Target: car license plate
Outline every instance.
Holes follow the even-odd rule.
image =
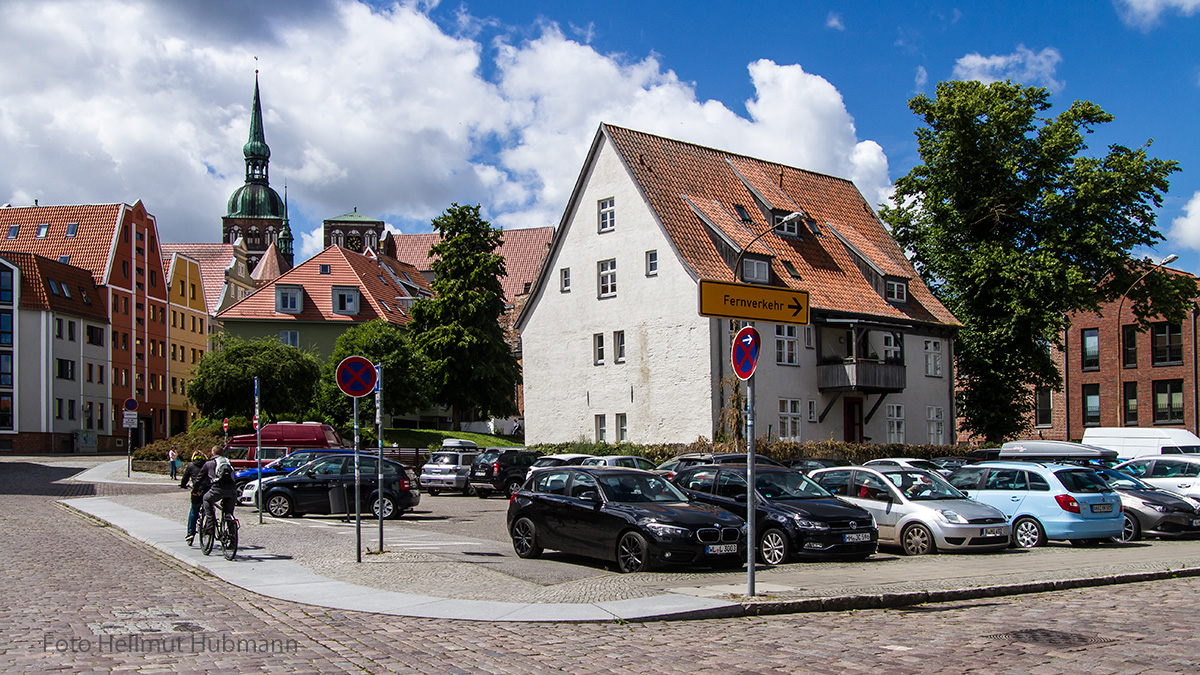
[[[1113,509],[1111,504],[1093,504],[1091,507],[1091,511],[1094,513],[1107,513],[1112,512]]]
[[[867,532],[861,533],[852,533],[844,535],[844,541],[848,543],[859,542],[869,542],[871,539],[871,533]]]
[[[477,470],[474,472],[474,476],[480,477],[488,475],[486,474],[488,473],[484,470]]]
[[[736,544],[720,544],[718,545],[708,545],[706,548],[706,552],[712,555],[733,554],[738,552],[738,548]]]
[[[1000,527],[991,527],[989,528],[982,528],[982,536],[986,537],[989,536],[1002,536],[1004,533],[1004,528]]]
[[[1193,519],[1190,524],[1194,527],[1200,527],[1200,519]]]

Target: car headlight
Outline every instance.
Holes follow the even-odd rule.
[[[1151,503],[1143,501],[1142,504],[1143,506],[1154,510],[1161,513],[1165,513],[1169,511],[1169,507],[1161,505]]]
[[[969,520],[952,510],[946,509],[941,510],[937,510],[938,515],[946,522],[952,524],[968,524]]]
[[[671,537],[686,538],[690,537],[692,533],[689,529],[657,522],[648,522],[644,524],[645,528],[660,538]]]
[[[821,530],[828,530],[829,526],[827,523],[805,519],[798,515],[793,515],[793,518],[797,526],[802,529]]]

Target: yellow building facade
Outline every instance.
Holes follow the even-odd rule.
[[[182,253],[174,252],[167,262],[168,268],[165,276],[169,279],[167,330],[168,434],[184,433],[199,413],[187,398],[187,387],[193,377],[192,373],[194,366],[208,349],[210,324],[210,317],[206,303],[199,262]]]

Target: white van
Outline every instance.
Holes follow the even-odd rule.
[[[1193,454],[1200,453],[1200,438],[1188,430],[1173,428],[1118,427],[1096,427],[1085,430],[1082,443],[1115,450],[1121,459],[1130,459],[1146,455],[1169,454]]]

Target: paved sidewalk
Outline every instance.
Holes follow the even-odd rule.
[[[1164,541],[1083,549],[1055,545],[1031,551],[1008,551],[996,554],[956,554],[905,558],[885,553],[863,563],[798,563],[756,570],[756,596],[747,598],[747,572],[675,572],[620,575],[601,569],[584,569],[581,576],[554,583],[554,570],[565,563],[545,561],[546,579],[532,581],[510,572],[517,561],[510,548],[495,541],[473,540],[420,531],[400,521],[387,524],[387,554],[365,556],[362,564],[344,560],[348,536],[354,536],[353,526],[327,521],[265,519],[261,526],[255,512],[242,511],[243,546],[235,562],[204,554],[183,542],[181,524],[186,512],[186,494],[165,492],[157,495],[63,500],[66,505],[106,522],[166,554],[257,594],[313,605],[402,616],[493,621],[611,622],[736,616],[775,613],[890,607],[1187,576],[1200,576],[1200,541]],[[103,463],[74,477],[78,481],[170,485],[167,477],[135,473],[126,479],[124,460]],[[374,543],[374,520],[363,522],[364,544]]]

